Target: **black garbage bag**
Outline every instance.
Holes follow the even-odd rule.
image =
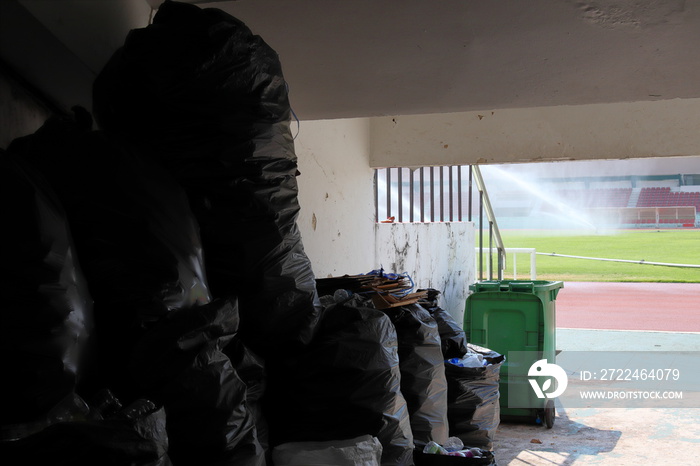
[[[198,457],[192,464],[205,464],[205,460],[242,464],[260,464],[261,448],[255,438],[252,417],[245,404],[246,387],[222,349],[235,335],[239,323],[235,299],[211,301],[204,269],[203,253],[196,220],[190,209],[188,198],[172,176],[150,159],[141,158],[98,133],[79,129],[78,122],[63,118],[50,120],[36,133],[13,142],[10,148],[40,170],[51,183],[65,207],[77,248],[83,255],[82,265],[95,303],[95,328],[90,368],[78,389],[88,398],[106,387],[127,403],[144,396],[162,404],[168,414],[168,427],[174,459]],[[210,434],[206,441],[200,441],[203,432]],[[148,346],[154,341],[163,347]]]
[[[447,405],[448,401],[444,359],[437,324],[427,311],[418,304],[383,310],[390,318],[396,329],[398,341],[398,349],[401,378],[401,391],[406,400],[410,414],[411,428],[416,446],[421,447],[432,441],[441,444],[447,441],[448,435]]]
[[[271,445],[275,446],[290,442],[325,441],[349,439],[368,434],[378,438],[383,447],[382,465],[412,465],[413,439],[406,402],[401,392],[401,383],[396,332],[389,318],[383,312],[349,303],[333,305],[325,311],[314,341],[302,354],[292,360],[281,354],[287,367],[270,372],[269,388],[264,400],[265,411],[270,424]]]
[[[95,306],[95,325],[90,372],[82,386],[84,396],[89,397],[103,388],[109,388],[121,399],[128,402],[140,397],[140,389],[127,371],[131,350],[144,330],[172,310],[192,307],[210,302],[197,224],[189,208],[187,197],[171,176],[152,161],[141,159],[104,138],[102,134],[80,127],[78,121],[67,117],[48,119],[36,133],[13,141],[8,150],[20,156],[47,179],[64,206],[77,249],[81,252],[81,263]]]
[[[440,292],[433,289],[428,289],[427,301],[419,303],[428,310],[437,324],[440,336],[443,355],[444,359],[459,358],[467,352],[467,340],[466,335],[460,324],[446,311],[438,306],[437,299]]]
[[[247,404],[247,387],[223,349],[234,337],[239,324],[236,302],[216,300],[204,306],[172,311],[143,335],[134,349],[131,369],[145,392],[166,406],[168,417],[168,433],[171,445],[170,456],[176,464],[202,465],[206,464],[265,465],[264,452],[257,438],[255,419]]]
[[[238,296],[241,315],[241,334],[248,347],[264,358],[281,351],[287,352],[310,342],[320,311],[312,269],[304,250],[296,222],[299,210],[297,195],[297,162],[289,125],[291,112],[285,82],[277,54],[259,36],[253,35],[244,23],[218,9],[201,9],[196,6],[177,2],[164,2],[147,28],[133,30],[96,79],[93,90],[95,115],[102,128],[145,156],[155,159],[170,171],[185,189],[201,229],[202,243],[207,255],[207,274],[213,297]]]
[[[489,364],[481,367],[460,367],[449,363],[445,363],[445,371],[448,385],[448,416],[450,432],[450,436],[459,437],[466,446],[492,449],[495,432],[500,423],[500,394],[499,390],[500,368],[505,360],[504,356],[492,350],[469,344],[468,348],[470,352],[480,353]]]
[[[43,422],[51,409],[74,392],[84,367],[84,352],[92,327],[92,301],[81,269],[63,208],[53,191],[40,174],[20,158],[0,150],[0,186],[3,224],[2,273],[0,287],[3,303],[0,312],[0,353],[3,357],[3,381],[0,385],[0,425],[34,422]]]
[[[483,451],[483,456],[467,458],[435,454],[427,454],[417,449],[414,453],[415,466],[497,466],[493,452],[487,450]]]
[[[76,404],[82,403],[85,409],[85,418],[55,423],[32,435],[12,441],[0,441],[0,457],[4,466],[44,465],[67,466],[92,466],[96,465],[119,466],[168,466],[172,464],[168,455],[168,441],[165,410],[157,406],[149,400],[139,399],[126,408],[107,415],[94,407],[90,407],[79,398],[75,398]],[[120,408],[118,400],[112,398]]]
[[[253,416],[257,433],[258,442],[266,453],[271,453],[269,446],[267,421],[264,414],[262,401],[267,385],[267,378],[265,366],[263,359],[247,347],[243,342],[238,333],[231,342],[224,348],[224,352],[230,359],[237,373],[246,386],[246,403]]]

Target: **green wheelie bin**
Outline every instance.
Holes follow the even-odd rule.
[[[544,281],[490,280],[475,283],[469,287],[471,292],[466,301],[463,328],[470,343],[489,348],[504,355],[506,359],[501,368],[499,385],[500,397],[501,420],[527,420],[543,423],[550,429],[554,422],[555,412],[553,400],[538,398],[528,379],[528,369],[536,362],[543,359],[554,365],[556,357],[556,336],[555,299],[564,283],[560,281]]]

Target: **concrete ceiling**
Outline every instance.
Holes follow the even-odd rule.
[[[290,87],[290,101],[301,120],[392,115],[403,115],[696,98],[700,97],[700,0],[439,0],[295,0],[242,0],[212,2],[190,1],[201,6],[221,8],[245,22],[278,52]],[[0,58],[59,105],[66,108],[77,103],[90,106],[90,83],[130,29],[146,26],[160,0],[3,0],[0,4]]]

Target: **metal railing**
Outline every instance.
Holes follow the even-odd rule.
[[[406,222],[410,223],[435,222],[473,221],[474,207],[478,212],[478,258],[478,280],[484,280],[486,270],[489,280],[494,280],[493,271],[497,271],[497,280],[502,280],[505,267],[505,250],[497,223],[481,172],[477,165],[460,166],[423,167],[412,169],[404,167],[395,167],[375,170],[375,218],[377,222]],[[485,253],[484,236],[488,227],[488,268],[484,267]],[[494,254],[497,264],[494,268]]]
[[[512,280],[518,280],[518,262],[517,258],[520,253],[520,255],[527,254],[529,257],[529,274],[530,280],[537,280],[536,261],[536,255],[542,253],[537,253],[535,248],[505,248],[506,255],[510,255],[512,259],[510,267],[512,267]],[[475,256],[475,267],[479,267],[476,262],[477,258]],[[476,253],[479,254],[479,248],[475,248]],[[491,272],[487,269],[489,273]]]
[[[470,167],[470,174],[473,172],[480,198],[479,233],[479,274],[478,276],[480,281],[484,279],[483,259],[484,255],[483,242],[484,227],[483,226],[483,213],[486,212],[488,224],[489,238],[489,280],[493,280],[493,242],[495,241],[498,265],[497,270],[499,280],[503,280],[503,272],[506,266],[505,261],[506,257],[505,249],[489,197],[478,165],[474,165]]]
[[[464,185],[468,166],[444,166],[440,167],[422,167],[415,169],[403,167],[394,167],[375,170],[376,209],[375,216],[378,222],[388,219],[397,222],[443,222],[464,221],[466,216],[464,195],[466,191]]]

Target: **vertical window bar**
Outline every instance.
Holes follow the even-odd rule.
[[[473,182],[473,172],[472,165],[469,165],[468,189],[468,221],[472,222],[472,206],[473,200],[472,196],[473,192],[473,186],[472,188]]]
[[[397,170],[397,182],[398,190],[397,188],[398,204],[398,222],[402,222],[403,220],[403,167],[398,167]]]
[[[463,166],[459,165],[457,172],[457,201],[458,221],[463,221],[462,204],[462,174]]]
[[[410,198],[409,199],[409,221],[414,223],[414,201],[415,203],[414,196],[414,171],[409,169]]]
[[[453,171],[454,167],[449,165],[449,204],[448,202],[449,208],[449,218],[450,222],[454,221],[454,205],[453,194],[454,196],[453,189]]]
[[[479,279],[482,280],[484,276],[483,271],[483,210],[482,206],[483,200],[483,192],[479,191],[479,244]]]
[[[440,221],[443,222],[445,221],[445,216],[444,193],[444,178],[445,180],[444,171],[445,166],[440,166],[439,168],[440,182],[439,180],[440,191],[439,195],[440,205]]]
[[[434,187],[434,168],[432,165],[430,168],[430,214],[431,222],[435,222],[435,210]]]
[[[386,216],[387,220],[391,215],[391,193],[392,189],[391,184],[391,168],[386,168],[386,203],[387,201],[386,208],[387,206]]]
[[[424,180],[425,166],[420,168],[419,180],[420,186],[419,184],[420,206],[420,222],[425,222],[425,197]]]

